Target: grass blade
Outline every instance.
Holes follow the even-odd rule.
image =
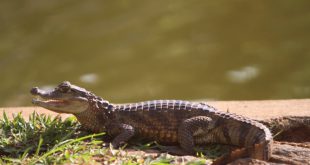
[[[3,111],[3,119],[4,123],[8,123],[9,121],[5,111]]]
[[[28,155],[29,150],[33,148],[32,147],[28,147],[24,152],[21,157],[20,160],[24,160]]]
[[[40,136],[38,146],[35,153],[35,156],[38,156],[39,154],[40,149],[43,142],[43,139],[41,134]]]
[[[106,134],[104,132],[102,133],[94,134],[86,136],[76,139],[72,140],[73,141],[68,141],[68,142],[61,145],[51,150],[44,154],[40,157],[29,164],[34,164],[39,161],[56,152],[61,151],[68,145],[87,139],[99,136]]]

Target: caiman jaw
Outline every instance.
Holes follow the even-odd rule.
[[[50,92],[47,92],[40,89],[36,87],[31,89],[31,94],[37,97],[32,100],[32,103],[41,107],[60,113],[79,113],[85,111],[88,107],[87,99],[81,97],[75,96],[69,94],[59,93],[61,92],[55,90]]]
[[[56,112],[63,113],[68,113],[70,112],[63,111],[59,109],[57,110],[53,108],[59,107],[63,107],[67,105],[68,105],[68,101],[62,100],[49,100],[37,98],[34,98],[32,101],[33,104],[46,108],[52,110]]]

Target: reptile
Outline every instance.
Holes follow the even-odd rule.
[[[82,88],[65,81],[61,83],[54,89],[50,91],[45,91],[35,87],[31,89],[31,94],[37,97],[32,100],[33,105],[34,104],[59,113],[70,113],[74,115],[84,128],[96,133],[101,132],[105,132],[113,138],[111,143],[113,147],[119,147],[134,137],[141,137],[151,140],[156,141],[161,144],[178,144],[187,154],[196,154],[195,146],[213,143],[233,145],[241,147],[241,149],[232,152],[228,155],[224,156],[222,160],[213,164],[224,164],[241,157],[248,157],[263,160],[267,160],[271,157],[272,143],[272,135],[269,129],[264,125],[259,122],[240,115],[235,114],[218,110],[206,103],[177,100],[156,100],[125,104],[114,104]]]

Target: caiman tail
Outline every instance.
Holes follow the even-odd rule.
[[[224,165],[232,162],[238,159],[250,157],[250,158],[262,160],[269,160],[271,157],[271,151],[272,141],[266,141],[255,145],[251,147],[246,147],[234,150],[228,154],[224,155],[217,159],[211,164],[213,165]]]

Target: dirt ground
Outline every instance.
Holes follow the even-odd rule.
[[[253,119],[259,120],[271,129],[272,133],[277,135],[274,139],[275,141],[273,145],[273,163],[250,159],[251,158],[244,159],[240,159],[230,164],[276,164],[280,163],[289,164],[310,164],[310,159],[308,155],[310,155],[310,99],[301,99],[297,100],[278,100],[256,101],[208,101],[206,102],[220,110],[243,115]],[[47,114],[53,116],[57,116],[58,114],[39,107],[12,107],[8,108],[0,108],[0,118],[1,120],[4,110],[8,117],[12,119],[12,114],[16,114],[21,111],[26,120],[30,114],[34,111],[40,114]],[[139,154],[161,154],[156,151],[152,152],[148,151],[138,151],[134,150],[132,154],[139,152]],[[197,159],[196,157],[188,156],[174,156],[174,157],[188,160]],[[278,120],[275,118],[280,118],[284,116],[293,116],[283,120]],[[62,118],[65,118],[71,116],[70,114],[60,114]],[[286,125],[286,123],[293,123],[293,126]]]

